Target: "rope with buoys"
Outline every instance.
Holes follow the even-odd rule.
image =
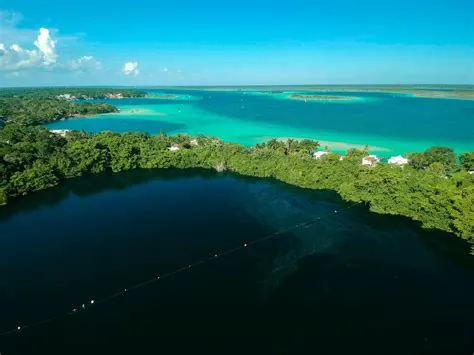
[[[354,207],[363,202],[358,202],[349,206],[312,219],[305,222],[299,223],[287,228],[270,234],[264,237],[243,243],[235,247],[222,252],[213,254],[196,262],[174,270],[170,272],[161,274],[147,280],[122,289],[98,300],[92,299],[74,308],[67,312],[58,315],[25,325],[20,325],[4,332],[0,333],[0,337],[20,332],[24,330],[41,326],[74,315],[92,308],[92,307],[109,301],[125,294],[130,291],[138,289],[158,281],[175,275],[216,259],[224,257],[251,246],[276,237],[302,227],[307,227],[321,220]]]

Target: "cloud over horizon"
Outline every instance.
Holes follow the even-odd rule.
[[[23,17],[20,13],[0,10],[0,37],[2,40],[0,43],[0,72],[5,72],[8,77],[13,78],[27,77],[30,72],[52,71],[63,72],[75,72],[80,73],[96,71],[103,69],[102,63],[89,55],[74,58],[59,60],[60,56],[57,47],[58,39],[53,38],[53,34],[59,31],[43,27],[38,30],[19,28],[18,24],[22,21]],[[60,37],[67,42],[73,37]],[[28,43],[32,44],[29,48]]]
[[[124,64],[122,71],[125,75],[137,76],[140,73],[138,65],[138,62],[128,62]]]
[[[45,28],[40,28],[36,41],[33,43],[38,49],[27,49],[23,48],[18,44],[12,44],[10,47],[6,47],[4,43],[0,43],[0,70],[7,71],[16,71],[28,69],[35,67],[47,67],[56,63],[58,56],[55,50],[56,41],[51,38],[50,31]]]
[[[49,29],[44,28],[40,28],[40,32],[37,39],[34,43],[39,50],[42,54],[44,61],[42,62],[46,65],[54,64],[57,60],[58,56],[55,50],[56,45],[56,41],[51,38]]]
[[[91,56],[83,56],[83,57],[76,59],[72,59],[66,64],[66,68],[67,70],[84,72],[94,71],[103,69],[102,63]]]

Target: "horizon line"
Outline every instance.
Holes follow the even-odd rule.
[[[245,84],[231,85],[233,84],[203,85],[109,85],[105,84],[97,85],[45,85],[23,86],[0,86],[0,89],[13,89],[36,88],[61,88],[84,87],[107,88],[123,87],[132,88],[206,88],[213,87],[211,88],[221,87],[225,88],[252,87],[348,87],[352,86],[367,87],[404,86],[410,86],[412,87],[417,86],[436,87],[440,86],[447,87],[474,87],[474,84],[445,84],[441,83],[435,84],[425,84],[421,83],[415,84],[393,84],[388,83],[384,84]]]

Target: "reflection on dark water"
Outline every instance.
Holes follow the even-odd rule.
[[[8,218],[16,214],[46,206],[54,206],[72,194],[84,197],[93,195],[110,190],[121,190],[146,183],[152,180],[172,180],[194,176],[205,178],[218,178],[215,173],[199,169],[189,169],[185,170],[173,169],[144,169],[137,171],[126,171],[119,173],[106,172],[98,175],[87,175],[81,178],[75,178],[67,181],[63,184],[51,189],[40,191],[31,196],[15,200],[9,202],[8,207],[0,208],[0,221]]]
[[[446,354],[469,353],[473,346],[474,257],[467,255],[469,247],[461,240],[446,233],[421,230],[418,224],[405,218],[372,214],[362,204],[338,214],[330,213],[348,206],[333,192],[304,190],[273,181],[239,177],[200,170],[138,170],[117,174],[105,174],[72,180],[57,188],[31,195],[0,209],[0,331],[64,312],[92,299],[99,299],[137,283],[322,215],[330,216],[307,227],[294,230],[129,293],[78,315],[0,339],[1,354],[140,353],[169,353],[206,351],[223,353],[248,351],[264,353],[309,353]]]

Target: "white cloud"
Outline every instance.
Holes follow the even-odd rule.
[[[2,43],[0,43],[0,70],[11,71],[23,70],[35,67],[41,67],[48,66],[55,63],[58,56],[55,51],[55,46],[56,42],[51,38],[49,30],[45,28],[41,28],[37,39],[34,43],[38,49],[26,49],[17,44],[13,44],[8,48]]]
[[[26,28],[23,26],[19,26],[23,19],[23,14],[16,12],[0,10],[0,40],[5,41],[8,46],[14,43],[18,44],[23,47],[29,45],[37,39],[38,35],[38,28]],[[48,28],[49,34],[53,36],[59,43],[59,41],[63,44],[68,43],[72,43],[84,37],[86,35],[80,32],[66,35],[59,35],[58,29],[54,28]]]
[[[82,57],[77,59],[73,59],[69,61],[66,65],[66,69],[73,71],[77,71],[88,72],[93,71],[100,70],[104,67],[102,67],[102,62],[98,61],[91,56],[84,56]]]
[[[14,44],[7,48],[2,44],[0,44],[0,70],[9,71],[24,70],[41,64],[41,56],[38,51],[34,50],[30,50],[24,49],[18,45]]]
[[[123,68],[122,71],[125,75],[130,75],[137,76],[139,73],[138,62],[128,62],[126,63],[125,63]]]
[[[60,63],[58,61],[59,56],[56,51],[56,45],[57,41],[53,39],[49,30],[45,28],[40,28],[37,38],[34,42],[36,49],[27,49],[22,47],[18,44],[13,44],[6,48],[5,43],[0,43],[0,71],[5,71],[16,72],[31,69],[54,69],[70,71],[85,72],[89,72],[102,69],[102,64],[91,56],[83,56],[79,58]]]
[[[0,71],[9,72],[9,77],[16,77],[20,74],[12,74],[36,70],[52,70],[82,72],[89,72],[102,69],[102,64],[91,56],[84,56],[60,62],[57,44],[59,41],[56,35],[59,32],[55,29],[41,28],[38,30],[27,29],[18,27],[18,24],[22,21],[23,17],[20,13],[0,10],[0,55]],[[73,36],[65,37],[60,37],[61,42],[69,42],[74,41],[78,38]]]
[[[42,54],[44,59],[43,63],[46,65],[50,65],[56,62],[58,56],[55,51],[56,41],[51,38],[49,29],[44,28],[40,28],[40,33],[37,39],[34,43],[39,50]]]

